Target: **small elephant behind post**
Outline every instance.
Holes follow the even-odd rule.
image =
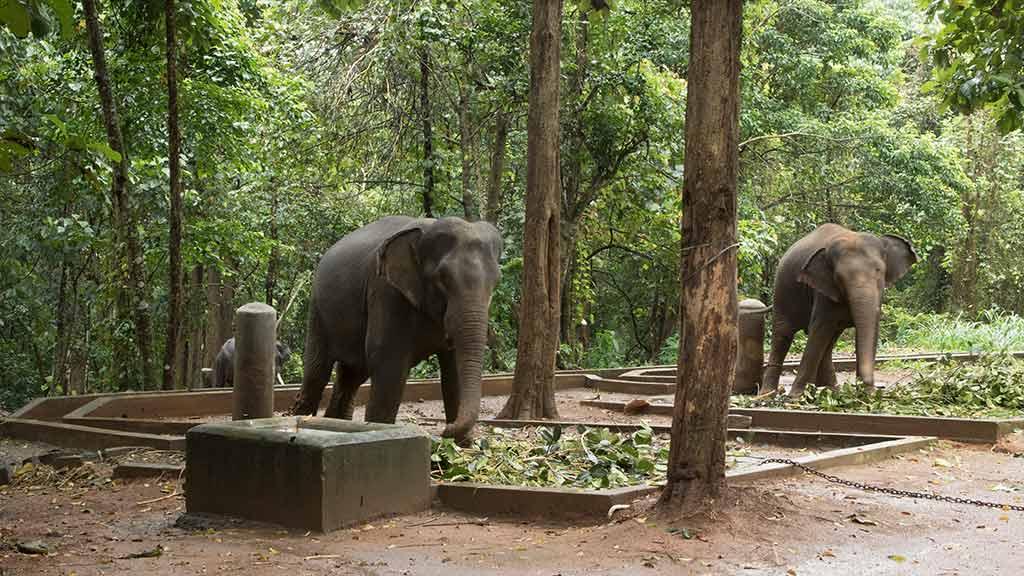
[[[777,269],[774,290],[772,346],[760,393],[777,389],[782,366],[796,332],[807,330],[807,343],[790,395],[800,395],[809,381],[821,386],[835,386],[837,382],[831,352],[845,328],[856,328],[857,377],[867,386],[874,387],[874,367],[884,289],[903,277],[918,258],[910,242],[902,237],[856,232],[832,223],[822,225],[792,245],[783,256]]]
[[[232,337],[225,342],[215,359],[213,370],[213,387],[233,387],[235,344],[235,338]],[[280,373],[282,367],[287,361],[291,354],[290,348],[284,343],[276,341],[275,361],[276,379],[279,384],[283,384]]]

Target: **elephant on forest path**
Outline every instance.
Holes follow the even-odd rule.
[[[884,289],[900,279],[918,259],[910,242],[898,236],[854,232],[836,224],[823,224],[791,246],[782,257],[777,268],[774,291],[772,346],[760,393],[777,389],[782,366],[795,334],[800,330],[808,331],[807,343],[790,395],[800,395],[811,380],[820,386],[835,386],[837,381],[832,360],[832,349],[845,328],[856,327],[857,376],[867,386],[874,387],[874,369],[880,315]]]
[[[215,358],[213,369],[213,387],[233,387],[235,343],[236,338],[232,337],[225,342]],[[281,369],[291,355],[291,349],[286,345],[277,340],[275,355],[275,377],[278,383],[282,384],[280,375]]]
[[[354,397],[360,385],[370,376],[372,383],[365,419],[369,422],[394,423],[410,369],[434,353],[438,356],[447,425],[442,435],[466,440],[477,420],[480,406],[482,367],[492,293],[500,277],[501,236],[492,224],[452,218],[433,219],[390,216],[367,225],[342,238],[324,254],[314,275],[304,355],[304,381],[291,412],[297,415],[315,415],[333,366],[337,366],[336,384],[324,416],[352,419]]]

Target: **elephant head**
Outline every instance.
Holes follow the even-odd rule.
[[[810,286],[833,302],[848,306],[850,317],[856,331],[857,376],[865,385],[874,386],[874,366],[877,347],[878,331],[884,288],[898,281],[917,260],[917,255],[909,240],[893,235],[876,236],[872,234],[853,232],[835,237],[826,245],[813,252],[804,262],[798,280]]]
[[[501,236],[491,224],[484,222],[469,222],[454,218],[445,218],[399,232],[386,241],[378,252],[377,273],[401,293],[412,306],[443,327],[446,340],[445,348],[454,350],[459,389],[456,414],[448,414],[450,407],[446,401],[446,427],[442,435],[461,439],[467,437],[477,420],[480,406],[482,367],[492,293],[500,277],[499,261],[502,250]]]

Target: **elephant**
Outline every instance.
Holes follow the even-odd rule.
[[[489,310],[493,291],[500,278],[499,262],[503,244],[497,229],[488,222],[468,222],[455,216],[439,219],[390,216],[366,225],[342,238],[323,255],[314,275],[306,335],[303,384],[291,411],[295,415],[316,415],[332,367],[337,366],[336,384],[324,416],[352,419],[354,398],[360,385],[370,377],[371,389],[364,419],[369,422],[394,423],[410,369],[435,353],[439,361],[446,426],[442,435],[466,442],[478,418],[481,395],[482,364],[488,329]]]
[[[214,361],[213,374],[213,387],[233,387],[235,344],[235,338],[232,337],[225,342],[216,356]],[[280,371],[291,355],[291,349],[284,343],[277,341],[276,346],[275,359],[276,379],[281,383]]]
[[[800,396],[810,380],[821,386],[834,387],[837,383],[831,352],[845,328],[855,327],[856,374],[867,388],[874,388],[874,367],[884,289],[903,277],[919,257],[908,239],[893,235],[877,235],[853,231],[836,224],[829,223],[821,225],[792,245],[785,253],[779,263],[774,284],[773,329],[770,355],[759,392],[764,393],[777,389],[783,363],[796,333],[803,329],[808,333],[807,344],[790,395]]]

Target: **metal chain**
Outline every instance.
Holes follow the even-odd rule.
[[[768,458],[761,461],[760,464],[776,463],[790,465],[831,482],[851,487],[865,491],[878,492],[894,496],[933,500],[958,504],[963,504],[1005,510],[1024,512],[1024,505],[1007,504],[949,496],[926,492],[916,492],[872,485],[844,479],[821,472],[796,461],[782,458]]]

